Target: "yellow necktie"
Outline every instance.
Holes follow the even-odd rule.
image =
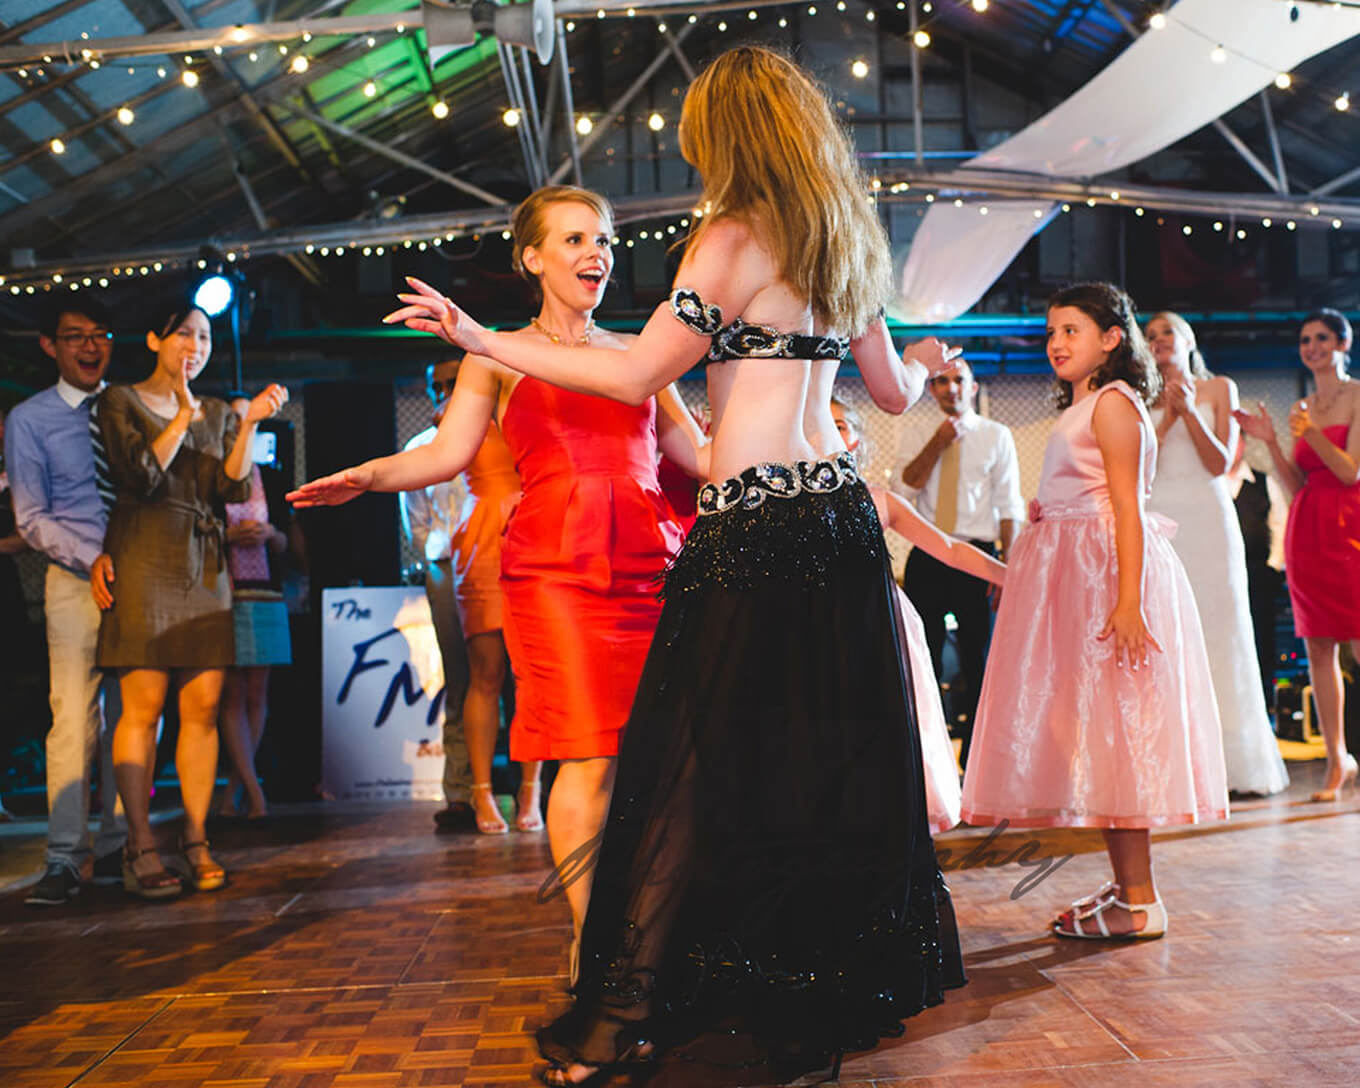
[[[960,479],[960,441],[954,440],[941,455],[935,519],[937,527],[945,533],[952,534],[957,524],[958,506],[958,494]]]

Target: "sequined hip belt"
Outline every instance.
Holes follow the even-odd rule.
[[[700,517],[718,514],[734,509],[752,510],[760,506],[769,498],[791,499],[803,493],[828,494],[860,479],[851,453],[842,451],[829,458],[815,461],[798,461],[793,463],[767,462],[754,465],[719,483],[707,483],[698,491],[697,512]]]

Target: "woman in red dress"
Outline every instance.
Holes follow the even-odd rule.
[[[519,374],[486,357],[469,354],[461,367],[452,397],[432,443],[309,482],[288,498],[299,506],[340,504],[367,490],[396,491],[422,487],[464,471],[481,444],[489,422],[497,421],[521,476],[522,498],[503,539],[501,577],[505,600],[504,632],[516,681],[516,712],[511,732],[511,759],[561,761],[546,811],[550,846],[579,934],[590,892],[593,850],[607,813],[619,743],[661,608],[657,595],[658,577],[680,544],[680,529],[657,484],[656,449],[697,476],[707,472],[707,443],[672,386],[636,406],[562,389]],[[532,193],[517,209],[512,222],[515,267],[542,295],[542,308],[529,325],[512,334],[530,343],[625,350],[635,338],[596,327],[592,319],[612,272],[612,210],[600,195],[572,186],[552,186]]]
[[[1339,643],[1346,640],[1360,661],[1360,388],[1346,376],[1353,331],[1348,320],[1338,310],[1322,309],[1305,319],[1299,333],[1299,357],[1316,382],[1314,397],[1299,401],[1290,409],[1290,429],[1295,441],[1291,455],[1285,455],[1263,403],[1256,414],[1239,411],[1235,414],[1246,433],[1267,443],[1278,478],[1292,495],[1285,542],[1286,568],[1296,633],[1306,644],[1310,676],[1327,751],[1326,786],[1312,795],[1314,801],[1333,802],[1357,775],[1357,760],[1346,749],[1343,715],[1343,690],[1339,662]]]

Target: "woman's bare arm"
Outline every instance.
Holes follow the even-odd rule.
[[[287,495],[288,501],[299,507],[342,504],[367,491],[393,492],[417,489],[452,479],[464,470],[476,454],[484,439],[499,397],[499,380],[484,360],[468,355],[460,368],[455,388],[433,440],[424,446],[368,461],[356,466],[309,482]]]

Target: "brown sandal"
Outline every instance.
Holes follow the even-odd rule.
[[[189,851],[202,848],[206,853],[211,845],[206,839],[201,841],[187,842],[181,841],[180,853],[187,868],[187,880],[196,891],[205,892],[219,889],[226,884],[226,871],[216,862],[196,864],[189,858]]]
[[[158,872],[145,875],[138,874],[133,868],[133,863],[144,855],[157,853],[154,847],[135,851],[125,846],[123,853],[122,866],[123,886],[128,893],[147,899],[163,899],[173,897],[182,893],[183,889],[180,878],[162,865]]]

